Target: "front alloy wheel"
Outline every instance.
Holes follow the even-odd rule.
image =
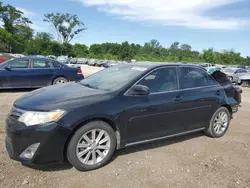
[[[101,121],[93,121],[95,122],[90,122],[84,125],[75,132],[68,144],[67,149],[67,157],[70,163],[77,169],[81,171],[93,170],[101,167],[108,163],[112,157],[116,147],[116,138],[115,133],[111,126],[105,122]]]
[[[83,164],[88,165],[94,165],[101,162],[107,155],[110,151],[111,141],[110,137],[106,131],[98,129],[94,129],[92,130],[91,130],[86,133],[80,138],[76,148],[76,153],[78,158]]]

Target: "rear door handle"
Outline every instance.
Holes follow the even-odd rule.
[[[176,96],[175,98],[172,99],[176,102],[179,102],[183,100],[180,96]]]

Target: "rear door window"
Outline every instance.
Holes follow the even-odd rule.
[[[207,72],[199,68],[191,67],[180,67],[180,71],[181,75],[180,74],[181,80],[181,85],[182,89],[187,89],[201,87],[216,85],[218,85],[218,84],[211,76],[207,74]]]
[[[38,69],[45,68],[51,68],[49,61],[42,59],[36,59],[34,60],[33,61],[33,68],[40,68]]]

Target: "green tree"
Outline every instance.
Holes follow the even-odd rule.
[[[30,23],[31,25],[33,23],[27,18],[23,16],[23,12],[10,5],[5,5],[4,6],[2,2],[0,2],[0,20],[3,24],[3,28],[5,31],[1,30],[0,36],[2,42],[1,47],[2,49],[3,47],[5,52],[8,48],[8,52],[19,53],[20,53],[24,52],[25,46],[28,40],[32,39],[33,31],[30,27]],[[6,39],[2,38],[6,37]]]
[[[51,47],[52,55],[58,56],[62,55],[62,45],[59,43],[55,41],[54,41],[52,42],[51,43]]]
[[[83,31],[87,29],[82,21],[81,22],[77,16],[78,15],[73,14],[73,15],[68,13],[64,14],[59,13],[53,14],[55,13],[44,14],[44,21],[50,23],[54,28],[57,34],[57,38],[58,42],[63,43],[68,43],[72,41],[75,37]]]
[[[10,5],[8,5],[4,6],[1,1],[0,4],[0,18],[3,22],[3,26],[6,30],[6,31],[11,33],[14,34],[18,31],[18,26],[22,26],[27,25],[32,23],[28,18],[24,17],[23,16],[23,12]]]
[[[89,52],[88,47],[86,45],[82,44],[74,44],[73,47],[73,52],[76,57],[87,57]]]
[[[192,47],[190,45],[186,44],[183,44],[179,47],[183,50],[191,51]]]
[[[13,35],[5,30],[5,29],[0,28],[0,51],[3,52],[7,52],[11,51],[10,49],[12,41],[13,41]]]
[[[100,44],[92,44],[89,49],[89,53],[92,54],[98,55],[97,56],[102,54],[102,49]]]
[[[31,54],[50,55],[51,55],[52,52],[51,47],[51,42],[53,38],[52,38],[51,34],[44,32],[39,32],[41,33],[37,33],[33,40],[31,40],[27,43],[25,51],[27,52],[25,53]]]
[[[123,60],[130,61],[132,58],[132,56],[130,52],[131,52],[130,45],[127,41],[126,41],[122,43],[121,46],[119,56],[121,60]]]
[[[203,56],[204,60],[208,63],[212,63],[212,64],[216,63],[216,55],[213,49],[211,48],[207,50],[203,50]]]
[[[170,49],[175,50],[179,49],[179,42],[173,42],[175,43],[171,44]]]
[[[250,57],[248,55],[245,59],[245,63],[244,64],[248,66],[250,66]]]

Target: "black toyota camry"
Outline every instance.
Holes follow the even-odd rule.
[[[107,164],[116,150],[121,148],[200,131],[211,137],[217,138],[223,136],[229,128],[229,124],[241,101],[241,91],[229,82],[220,84],[203,69],[198,66],[181,64],[137,63],[114,66],[103,70],[83,80],[78,82],[46,87],[29,93],[18,99],[14,104],[6,120],[6,147],[10,158],[26,163],[36,165],[43,165],[61,163],[66,159],[76,168],[83,171],[95,169]]]

